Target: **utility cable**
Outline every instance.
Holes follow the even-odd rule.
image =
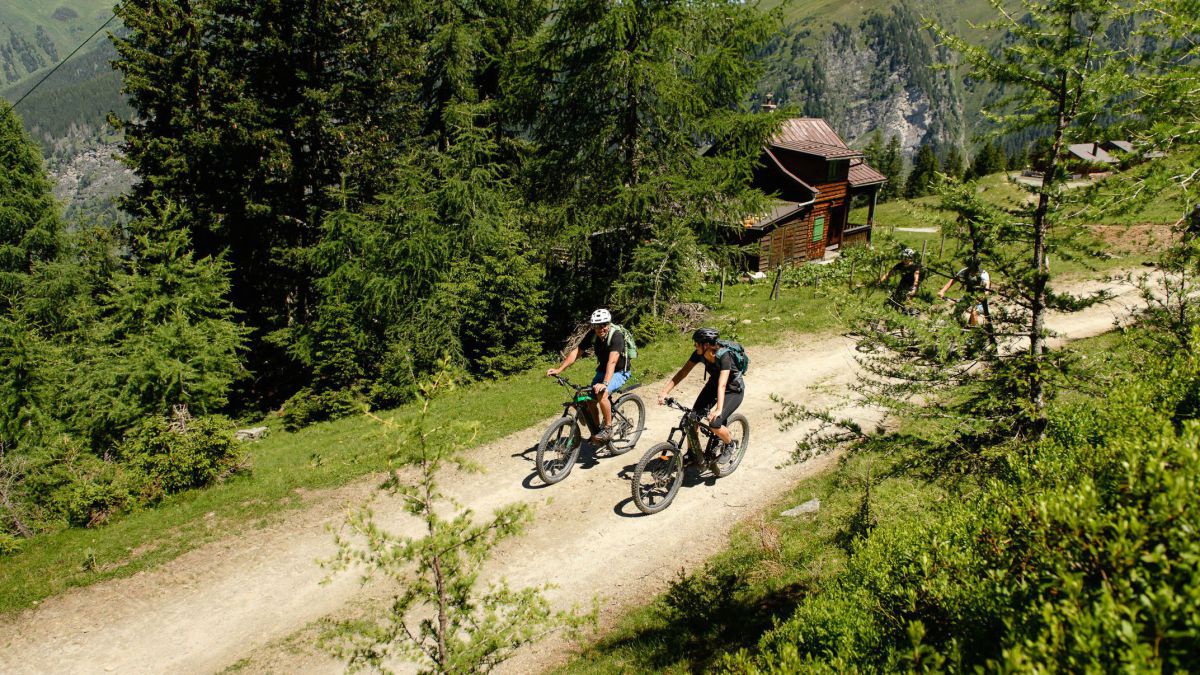
[[[125,3],[122,3],[102,25],[63,59],[56,64],[53,68],[19,98],[12,106],[13,109],[20,105],[22,101],[35,91],[51,76],[80,50],[109,25],[116,17],[118,12]]]

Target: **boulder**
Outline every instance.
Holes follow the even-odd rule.
[[[820,502],[819,498],[814,498],[800,505],[784,511],[780,515],[784,517],[795,517],[803,515],[816,514],[819,510],[820,506]]]
[[[258,440],[266,436],[269,430],[269,428],[265,426],[261,426],[248,429],[238,430],[235,435],[238,441],[243,441]]]

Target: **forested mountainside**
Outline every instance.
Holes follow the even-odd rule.
[[[39,77],[44,70],[59,62],[111,16],[112,2],[105,0],[6,0],[0,7],[0,85],[8,86]]]

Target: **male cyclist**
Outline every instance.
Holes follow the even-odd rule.
[[[895,273],[899,278],[897,285],[889,297],[887,304],[896,309],[902,311],[906,309],[909,301],[917,292],[920,280],[920,267],[916,261],[916,251],[910,248],[904,248],[901,254],[901,260],[879,279],[879,283],[883,284]]]
[[[694,349],[688,360],[665,386],[659,396],[659,405],[664,404],[668,395],[691,371],[698,362],[703,364],[708,377],[707,382],[691,407],[701,414],[708,411],[707,422],[724,446],[717,462],[722,463],[727,462],[736,446],[725,422],[737,410],[744,398],[744,378],[728,350],[717,358],[719,333],[714,328],[700,328],[693,333]]]
[[[989,313],[987,306],[987,295],[990,290],[990,276],[986,270],[982,270],[978,260],[972,258],[964,268],[960,270],[938,292],[938,298],[944,298],[946,294],[956,282],[961,283],[964,290],[964,296],[961,303],[968,308],[968,326],[973,327],[981,325]]]
[[[610,394],[620,388],[630,376],[625,337],[622,331],[613,329],[611,313],[606,309],[597,309],[590,317],[591,330],[578,345],[567,353],[560,365],[547,371],[547,376],[555,376],[574,363],[583,350],[593,348],[597,358],[597,368],[592,387],[603,418],[602,428],[590,441],[604,443],[611,439],[612,410]],[[595,405],[590,403],[591,412],[595,416]]]

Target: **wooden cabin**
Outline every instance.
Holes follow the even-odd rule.
[[[789,119],[780,131],[765,147],[753,180],[753,186],[776,198],[776,206],[769,212],[748,218],[743,222],[742,243],[759,243],[758,259],[749,261],[751,269],[765,271],[786,263],[794,264],[825,257],[826,253],[842,246],[869,243],[878,191],[887,178],[865,163],[863,153],[849,148],[823,118]],[[849,219],[851,200],[860,194],[869,197],[868,215],[864,223],[851,223]]]

